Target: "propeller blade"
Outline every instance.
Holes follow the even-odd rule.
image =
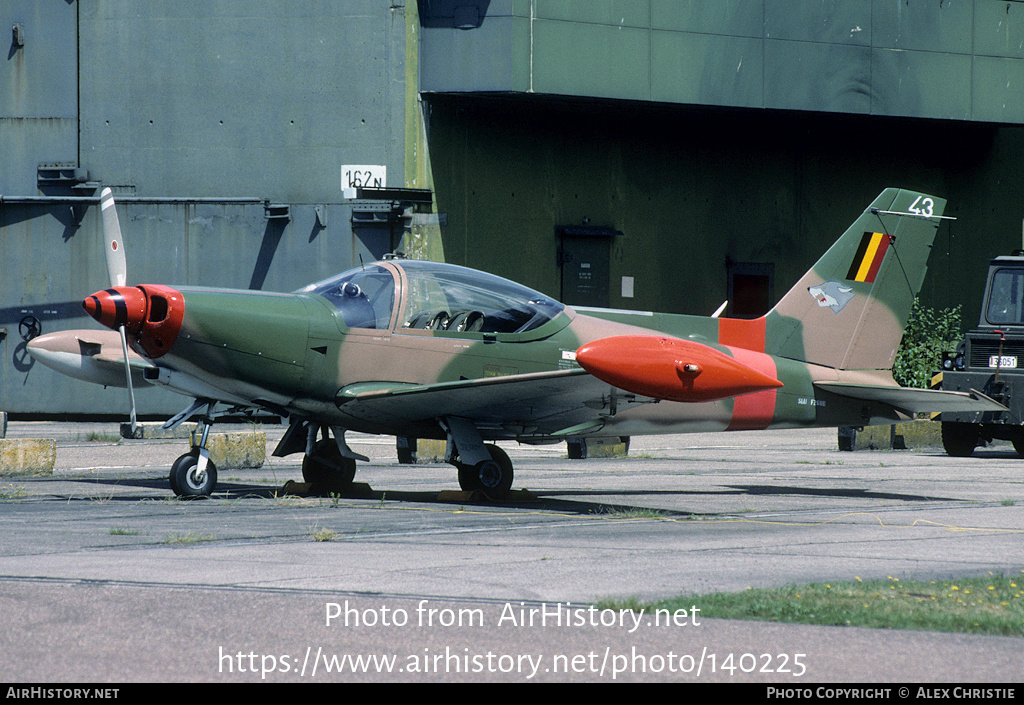
[[[127,267],[120,227],[113,196],[111,189],[107,187],[101,191],[101,210],[106,262],[111,286],[125,286],[127,279]]]
[[[101,211],[105,256],[111,287],[125,286],[127,279],[127,268],[121,232],[112,191],[108,186],[101,191]],[[137,422],[136,405],[132,380],[126,329],[123,323],[119,330],[125,364],[125,370],[129,401],[131,438],[137,438]]]
[[[137,422],[136,405],[130,367],[127,338],[125,326],[123,324],[119,329],[125,363],[125,368],[130,410],[130,420],[131,438],[137,438]]]

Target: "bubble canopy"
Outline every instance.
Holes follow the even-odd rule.
[[[325,280],[307,286],[297,292],[319,295],[337,308],[346,325],[352,328],[388,329],[395,319],[397,329],[443,331],[465,333],[524,333],[539,328],[565,310],[562,304],[538,292],[501,277],[455,265],[414,260],[391,260],[386,262],[357,267]]]

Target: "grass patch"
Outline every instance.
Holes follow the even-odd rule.
[[[20,499],[27,496],[24,486],[18,486],[10,485],[0,489],[0,500]]]
[[[213,540],[213,536],[193,531],[183,534],[170,534],[163,542],[167,544],[192,544],[200,542]]]
[[[636,508],[618,509],[607,507],[603,507],[598,513],[602,518],[615,519],[662,519],[666,518],[666,513],[656,509]]]
[[[139,531],[133,529],[122,527],[112,527],[109,531],[109,535],[124,536],[134,536],[139,534]]]
[[[640,604],[634,599],[601,606],[636,610],[642,606],[649,613],[657,609],[677,610],[698,606],[700,617],[878,628],[904,629],[1024,637],[1024,570],[1017,575],[935,581],[906,581],[891,577],[885,580],[813,584],[770,589],[749,589],[740,593],[720,593],[683,597],[652,603]]]
[[[313,540],[317,542],[327,542],[332,541],[336,538],[336,534],[333,530],[323,527],[316,526],[310,531],[310,535]]]
[[[92,431],[85,433],[77,433],[74,439],[79,442],[98,443],[112,443],[120,445],[123,440],[119,433],[112,433],[101,431]]]

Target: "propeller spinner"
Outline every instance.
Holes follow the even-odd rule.
[[[184,302],[182,294],[171,287],[148,284],[134,287],[117,286],[94,293],[83,301],[83,307],[90,316],[106,327],[116,330],[124,330],[131,338],[132,347],[140,354],[152,359],[164,355],[176,340],[183,320]]]

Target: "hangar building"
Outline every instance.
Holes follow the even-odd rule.
[[[902,186],[946,197],[954,220],[941,228],[922,296],[933,306],[964,305],[965,322],[976,318],[987,260],[1020,246],[1024,213],[1024,3],[1019,0],[440,0],[261,0],[243,3],[131,2],[127,0],[9,0],[0,7],[0,30],[9,31],[0,90],[0,410],[26,415],[113,414],[125,405],[122,390],[105,390],[63,378],[29,359],[24,342],[36,332],[90,326],[79,301],[107,284],[99,238],[98,191],[113,188],[126,240],[130,281],[288,291],[392,251],[480,268],[524,283],[571,304],[708,315],[728,299],[727,316],[748,317],[765,311],[885,186]],[[184,405],[178,396],[146,390],[138,397],[141,413],[172,414]]]

